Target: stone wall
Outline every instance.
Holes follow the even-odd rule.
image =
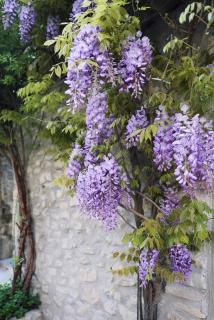
[[[193,256],[193,271],[185,286],[183,285],[175,284],[167,286],[165,295],[163,297],[160,306],[160,320],[197,320],[202,319],[213,320],[214,318],[213,296],[214,292],[214,281],[213,277],[214,257],[213,251],[214,243],[211,243],[211,245],[207,245],[198,253]],[[213,198],[213,194],[205,194],[201,192],[197,194],[199,199],[207,202],[209,206],[214,208]],[[210,219],[209,229],[213,231],[213,223]]]
[[[120,266],[112,259],[112,252],[122,249],[121,240],[123,233],[130,228],[121,221],[117,230],[109,233],[105,232],[99,222],[91,220],[81,214],[76,206],[75,199],[66,194],[63,190],[53,185],[53,180],[64,172],[62,164],[54,162],[40,151],[33,159],[29,170],[32,205],[35,224],[35,229],[37,253],[37,267],[33,285],[40,294],[42,302],[42,309],[45,320],[132,320],[136,320],[136,278],[122,278],[112,275],[111,268]],[[163,295],[159,309],[159,320],[193,320],[206,319],[213,320],[212,302],[213,290],[211,271],[213,264],[212,248],[211,245],[195,256],[196,263],[193,269],[193,273],[188,283],[184,286],[177,284],[167,286],[165,295]],[[207,196],[207,202],[211,198]]]
[[[29,170],[32,204],[35,226],[37,257],[36,275],[34,279],[34,284],[40,294],[42,302],[42,309],[45,320],[132,320],[136,318],[135,310],[136,306],[136,278],[122,278],[112,275],[111,268],[116,266],[112,258],[112,251],[122,249],[121,242],[122,234],[130,228],[121,222],[118,230],[109,233],[105,231],[99,222],[91,220],[80,213],[75,203],[75,199],[65,194],[62,189],[53,186],[53,180],[64,172],[60,163],[55,163],[48,157],[40,153],[35,156]]]
[[[2,157],[0,159],[0,259],[8,258],[12,256],[12,214],[13,194],[13,173],[11,165],[9,161],[6,158]]]

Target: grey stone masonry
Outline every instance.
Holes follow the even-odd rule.
[[[160,320],[197,320],[201,319],[214,320],[214,315],[213,302],[212,298],[214,293],[213,273],[212,273],[214,265],[214,256],[212,252],[213,244],[211,243],[205,246],[201,251],[193,256],[193,271],[188,281],[184,284],[179,284],[167,285],[166,292],[163,296],[159,309],[160,310],[159,317]],[[197,196],[199,199],[205,201],[213,208],[213,194],[199,192]],[[212,218],[208,228],[213,229]]]
[[[41,309],[45,320],[136,320],[136,277],[119,277],[112,274],[111,268],[121,267],[120,263],[112,259],[112,252],[122,250],[121,240],[124,233],[131,230],[124,222],[120,220],[118,230],[111,232],[106,232],[98,221],[91,220],[80,212],[76,205],[75,198],[71,198],[62,188],[54,186],[54,179],[62,175],[64,170],[62,163],[55,162],[41,151],[33,156],[29,169],[31,197],[35,227],[37,258],[36,272],[33,282],[35,290],[39,292],[42,303]],[[197,320],[201,319],[214,320],[212,301],[208,303],[213,295],[213,286],[208,284],[212,281],[211,273],[213,257],[211,253],[211,246],[207,246],[193,258],[196,262],[193,268],[193,273],[189,281],[185,285],[177,284],[167,286],[166,291],[162,298],[159,308],[158,320]],[[202,195],[203,199],[210,201],[210,196]],[[127,215],[128,220],[133,218]]]
[[[136,316],[136,277],[124,277],[113,276],[111,269],[123,266],[112,259],[112,253],[123,248],[121,244],[122,234],[132,229],[120,221],[117,231],[106,232],[98,221],[91,220],[80,212],[76,205],[76,200],[65,193],[61,188],[54,186],[54,179],[63,174],[63,165],[59,162],[54,163],[51,158],[40,153],[34,156],[29,168],[31,197],[35,227],[35,232],[37,253],[36,274],[34,278],[34,287],[39,291],[42,303],[42,309],[45,320],[134,320]]]
[[[11,165],[9,161],[5,157],[0,157],[0,259],[5,259],[11,257],[13,248],[12,243],[12,214],[13,192],[13,173]]]

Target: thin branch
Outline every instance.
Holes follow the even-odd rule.
[[[130,226],[132,229],[136,230],[136,227],[134,226],[130,223],[128,221],[125,217],[124,219],[124,216],[118,212],[118,214],[126,224]]]
[[[130,211],[131,212],[135,215],[139,217],[144,220],[150,220],[144,216],[137,211],[131,208],[128,208],[124,206],[124,205],[120,203],[120,206],[126,210]]]
[[[207,26],[207,22],[200,16],[196,14],[195,15],[196,17]]]
[[[156,207],[159,211],[165,215],[164,211],[159,207],[161,206],[159,206],[150,198],[146,195],[138,191],[133,191],[140,195]]]
[[[151,80],[162,82],[166,83],[167,84],[171,84],[171,82],[165,80],[160,78],[156,78],[152,77]]]
[[[22,127],[19,127],[20,135],[21,144],[22,154],[23,165],[25,168],[26,164],[26,157],[25,142],[23,132]]]

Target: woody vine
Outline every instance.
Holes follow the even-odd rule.
[[[214,19],[214,9],[212,5],[205,5],[199,2],[190,3],[180,15],[178,23],[165,16],[163,20],[180,35],[174,36],[164,46],[162,54],[157,52],[147,36],[141,32],[141,22],[138,17],[129,13],[129,4],[120,0],[95,0],[93,1],[75,1],[70,16],[70,22],[63,27],[62,34],[58,35],[59,31],[58,18],[51,18],[45,44],[58,55],[59,59],[51,68],[52,79],[46,75],[41,79],[29,79],[27,85],[18,92],[23,101],[25,113],[33,102],[39,101],[35,111],[47,111],[45,101],[51,106],[53,98],[57,96],[58,102],[55,107],[58,112],[57,118],[54,114],[46,127],[57,147],[59,135],[67,141],[61,156],[66,157],[70,151],[67,144],[69,134],[72,145],[72,150],[68,165],[67,176],[63,181],[70,190],[76,191],[78,204],[86,215],[101,221],[108,233],[117,228],[118,219],[122,218],[130,226],[130,232],[124,235],[123,241],[129,243],[128,252],[115,252],[113,257],[128,261],[131,266],[112,271],[119,275],[138,274],[138,293],[137,320],[157,320],[157,308],[161,292],[168,281],[186,282],[191,274],[193,262],[191,252],[199,250],[203,244],[211,239],[212,233],[208,231],[207,224],[213,212],[205,202],[197,200],[197,190],[211,192],[214,170],[213,96],[214,78],[211,49],[206,47],[206,56],[193,39],[194,33],[199,31],[204,42],[212,33],[212,26]],[[135,218],[135,225],[125,218],[120,208],[124,209]],[[135,9],[142,14],[150,9],[137,3]],[[20,28],[22,40],[28,41],[29,32]],[[28,13],[33,18],[25,20],[34,23],[34,17]],[[63,84],[56,77],[63,79]],[[54,92],[55,96],[49,96]],[[142,304],[144,299],[144,311]]]

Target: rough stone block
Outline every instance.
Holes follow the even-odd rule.
[[[95,269],[80,269],[80,275],[79,273],[80,279],[80,281],[83,282],[95,282],[97,279],[97,274]]]

